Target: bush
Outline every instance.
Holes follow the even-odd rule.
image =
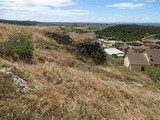
[[[49,32],[45,31],[45,35],[48,36],[48,37],[53,39],[56,40],[57,43],[61,44],[68,45],[72,44],[72,40],[69,35],[68,35],[65,33],[59,33],[61,32],[57,33],[48,31]]]
[[[111,56],[114,58],[118,58],[117,54],[112,54]]]
[[[13,35],[9,36],[9,40],[0,44],[0,55],[7,56],[11,56],[13,59],[17,54],[19,58],[22,59],[27,60],[32,59],[33,55],[33,49],[34,51],[33,43],[29,40],[31,40],[31,35],[19,34],[15,34],[17,35]]]
[[[106,54],[102,48],[101,47],[99,43],[93,42],[83,42],[85,43],[81,43],[77,45],[77,51],[78,55],[88,58],[87,57],[93,58],[91,59],[95,62],[94,63],[98,64],[102,64],[106,62],[106,57],[107,59]]]
[[[147,73],[155,82],[160,81],[160,68],[159,67],[149,66],[145,68],[146,75]]]
[[[155,37],[155,39],[160,39],[160,34],[156,34]]]

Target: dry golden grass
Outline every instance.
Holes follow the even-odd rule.
[[[149,81],[151,80],[141,73],[133,73],[129,71],[126,71],[120,68],[112,67],[97,66],[84,63],[76,59],[76,57],[67,52],[62,46],[47,38],[43,33],[43,27],[28,27],[0,24],[0,32],[2,28],[4,30],[1,33],[4,38],[0,41],[4,41],[7,36],[16,30],[22,32],[32,32],[34,41],[37,41],[38,39],[42,39],[48,42],[51,42],[53,46],[58,49],[45,50],[38,48],[35,49],[33,63],[35,64],[27,64],[21,61],[17,61],[17,62],[0,58],[0,66],[5,65],[10,66],[13,70],[17,70],[23,73],[23,77],[27,80],[32,90],[29,94],[18,94],[11,99],[9,97],[5,100],[0,100],[0,119],[7,120],[13,119],[44,120],[58,120],[63,118],[65,120],[156,120],[160,119],[160,93],[157,88],[155,91],[151,88],[141,87],[135,86],[131,84],[126,83],[131,80],[140,82],[145,81],[151,83],[152,86],[154,86],[153,82]],[[0,75],[0,81],[2,78]]]
[[[69,34],[73,40],[77,43],[91,39],[95,38],[96,36],[94,32],[86,33],[78,34],[80,33],[70,32]]]

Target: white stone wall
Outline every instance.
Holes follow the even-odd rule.
[[[130,67],[130,63],[128,57],[125,57],[124,62],[124,66],[129,67]]]

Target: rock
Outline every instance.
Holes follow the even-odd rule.
[[[50,50],[54,48],[50,45],[40,45],[42,44],[39,45],[41,49],[46,50]]]
[[[29,92],[31,89],[27,86],[27,82],[21,78],[17,76],[14,75],[10,68],[0,68],[0,72],[7,75],[11,75],[13,79],[13,81],[16,87],[16,92],[26,93],[30,93]]]
[[[0,72],[8,75],[12,75],[13,77],[13,73],[12,73],[10,68],[0,68]]]
[[[14,83],[16,86],[16,92],[28,93],[30,90],[31,89],[27,86],[27,82],[19,77],[17,76],[13,76]]]
[[[130,84],[141,87],[144,85],[141,84],[133,81],[128,83],[129,84]]]

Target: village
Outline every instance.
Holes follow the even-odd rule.
[[[158,39],[154,39],[150,38],[153,36],[150,36],[148,37],[140,39],[142,40],[129,42],[118,41],[113,38],[115,37],[106,37],[106,39],[100,39],[100,37],[97,41],[99,42],[106,53],[106,54],[111,56],[115,56],[119,58],[123,58],[124,59],[124,63],[123,65],[128,68],[132,70],[141,71],[145,71],[145,67],[148,66],[153,66],[160,67],[160,40]]]

